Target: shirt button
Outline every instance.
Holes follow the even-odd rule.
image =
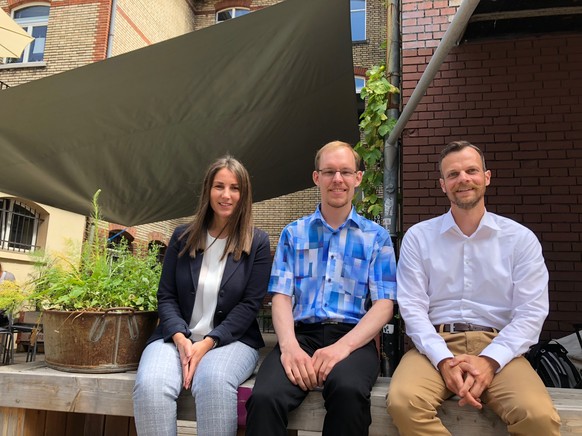
[[[329,278],[327,279],[328,283],[331,282],[331,278]]]

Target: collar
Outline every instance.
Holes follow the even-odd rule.
[[[480,232],[478,231],[484,227],[487,227],[493,230],[501,230],[495,219],[495,215],[485,210],[483,217],[482,217],[475,233]],[[452,215],[451,209],[449,209],[447,213],[443,215],[443,219],[441,225],[440,233],[442,234],[448,231],[453,228],[460,232],[460,230],[455,221]]]
[[[349,215],[346,219],[337,229],[333,229],[325,220],[321,212],[321,204],[318,204],[317,208],[312,216],[312,223],[319,221],[332,232],[338,231],[345,227],[349,223],[353,224],[355,227],[362,228],[363,223],[363,219],[356,211],[354,206],[352,205]]]

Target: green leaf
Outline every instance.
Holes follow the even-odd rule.
[[[354,203],[358,212],[371,219],[382,213],[383,209],[382,199],[378,197],[377,193],[383,181],[383,161],[384,137],[391,132],[396,122],[394,119],[389,119],[386,112],[392,95],[400,91],[390,83],[385,76],[385,65],[377,65],[371,67],[366,73],[366,86],[362,89],[361,96],[366,99],[366,107],[360,118],[359,127],[364,139],[354,147],[363,160],[365,170],[358,190],[363,194],[354,198]]]

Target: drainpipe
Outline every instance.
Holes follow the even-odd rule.
[[[108,37],[107,45],[106,58],[110,58],[112,54],[112,50],[114,34],[117,4],[117,0],[112,0],[111,7],[110,21]]]
[[[464,0],[461,4],[419,81],[397,122],[384,145],[384,212],[383,225],[389,230],[391,235],[396,235],[397,211],[397,192],[396,188],[397,184],[398,170],[396,162],[398,154],[398,141],[404,128],[440,67],[453,46],[457,45],[459,40],[462,35],[471,16],[478,5],[480,0]],[[396,1],[390,0],[389,7]],[[391,57],[396,56],[391,52]],[[388,71],[392,71],[390,65]]]
[[[399,170],[398,165],[399,164],[397,143],[393,145],[385,140],[384,147],[384,166],[383,181],[384,191],[383,195],[384,201],[384,208],[383,225],[389,232],[392,237],[396,236],[397,212],[397,192]],[[401,69],[400,34],[400,0],[388,0],[387,5],[387,73],[389,82],[400,90]],[[400,94],[392,94],[391,99],[387,113],[388,119],[398,119],[400,112]]]

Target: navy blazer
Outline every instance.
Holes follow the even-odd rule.
[[[256,317],[266,292],[270,276],[271,262],[269,238],[265,232],[255,228],[250,254],[243,253],[239,261],[234,261],[231,254],[228,255],[220,287],[213,322],[214,328],[208,335],[218,340],[218,345],[223,346],[235,341],[240,341],[254,348],[259,348],[265,346]],[[187,234],[180,238],[188,226],[183,224],[174,231],[165,255],[158,291],[158,311],[160,322],[153,334],[148,340],[148,344],[161,338],[168,342],[172,341],[172,336],[180,331],[187,337],[191,336],[189,325],[194,305],[203,255],[202,251],[193,259],[188,253],[178,256],[186,244]]]

